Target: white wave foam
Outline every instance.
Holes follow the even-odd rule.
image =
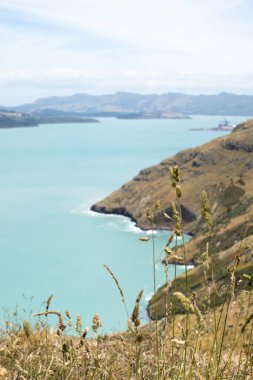
[[[114,220],[115,221],[111,221],[108,223],[106,223],[106,225],[115,230],[126,232],[127,232],[138,234],[142,234],[144,232],[138,227],[137,227],[135,223],[130,220],[132,219],[127,218],[127,217],[115,215],[111,215]]]
[[[152,297],[154,293],[152,292],[144,294],[144,299],[146,303],[149,302]]]
[[[110,214],[102,214],[92,211],[90,208],[93,203],[91,202],[88,203],[84,203],[77,207],[72,209],[70,212],[73,214],[89,216],[100,218],[102,218],[106,215],[107,217],[114,216]]]
[[[134,222],[129,218],[125,216],[121,215],[111,214],[105,214],[96,212],[91,210],[90,208],[94,201],[90,200],[90,201],[83,203],[79,206],[71,210],[71,213],[79,215],[82,215],[106,220],[110,219],[115,221],[114,222],[106,223],[106,226],[110,225],[109,226],[114,229],[126,232],[131,232],[137,234],[142,234],[147,236],[151,236],[152,234],[157,237],[161,236],[163,234],[168,232],[160,230],[148,230],[144,231],[137,227],[135,222]]]
[[[134,222],[129,218],[125,216],[121,215],[111,214],[105,214],[96,212],[91,210],[90,208],[94,201],[90,201],[83,203],[79,206],[71,210],[71,213],[91,217],[107,220],[112,220],[104,226],[108,226],[113,229],[122,231],[127,232],[149,236],[154,235],[155,237],[159,237],[164,234],[168,233],[167,231],[157,230],[148,230],[144,231],[137,227],[135,222]],[[180,237],[177,238],[180,239]]]
[[[138,227],[136,225],[130,218],[120,215],[98,213],[90,209],[92,203],[94,202],[86,202],[75,208],[71,210],[71,213],[79,215],[83,215],[85,216],[108,220],[109,219],[115,221],[111,221],[105,225],[115,230],[118,230],[126,232],[131,232],[136,234],[140,234],[144,232]]]
[[[124,231],[128,232],[132,232],[136,234],[142,234],[143,231],[138,227],[137,228],[136,224],[129,219],[126,219],[124,229]]]
[[[151,230],[147,230],[146,229],[145,234],[150,236],[150,234],[151,236],[153,232],[154,236],[155,234],[156,236],[158,231],[154,230],[153,231]]]

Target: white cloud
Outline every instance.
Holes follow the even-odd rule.
[[[249,4],[248,0],[181,0],[138,0],[71,0],[43,0],[39,2],[32,0],[0,0],[0,7],[9,15],[0,28],[0,47],[2,59],[0,63],[0,84],[3,88],[0,92],[0,103],[6,102],[8,85],[10,94],[13,86],[28,86],[23,93],[30,98],[31,86],[37,89],[38,96],[47,92],[52,96],[54,91],[72,91],[108,92],[116,90],[147,91],[157,92],[182,89],[181,90],[196,92],[223,90],[236,89],[250,91],[245,79],[251,82],[251,72],[253,65],[253,43],[252,39],[253,27],[251,21]],[[18,102],[18,98],[11,97],[11,102]]]
[[[245,0],[216,0],[217,6],[220,6],[221,8],[221,10],[229,10],[237,7],[245,3]]]

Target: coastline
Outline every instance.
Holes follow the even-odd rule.
[[[160,199],[160,208],[154,219],[153,230],[171,230],[170,225],[163,215],[165,213],[172,217],[173,211],[170,204],[175,198],[175,190],[170,187],[169,168],[177,164],[180,168],[183,197],[181,202],[182,218],[185,233],[194,237],[189,244],[188,264],[193,264],[197,262],[205,250],[208,237],[208,230],[201,217],[200,192],[205,190],[212,209],[212,218],[217,231],[213,239],[218,251],[223,251],[229,248],[233,242],[238,240],[238,231],[243,228],[244,209],[240,205],[242,201],[246,206],[251,204],[252,195],[251,180],[252,158],[253,147],[252,143],[253,127],[253,121],[249,120],[238,125],[230,134],[222,136],[194,148],[185,149],[153,166],[141,170],[139,174],[103,199],[92,205],[91,210],[99,213],[120,215],[128,217],[135,223],[137,227],[144,231],[152,229],[145,216],[145,210],[153,199]],[[221,236],[227,235],[226,240]]]
[[[110,215],[121,216],[129,218],[135,225],[138,228],[144,232],[153,230],[156,231],[172,231],[172,229],[168,226],[167,226],[160,224],[159,225],[155,224],[154,223],[153,229],[150,225],[143,223],[139,223],[138,221],[127,208],[123,207],[117,207],[110,209],[103,206],[98,206],[95,202],[90,208],[90,210],[99,214]],[[192,231],[185,231],[185,235],[186,234],[190,236],[194,236],[194,232]]]
[[[122,207],[115,208],[111,210],[108,209],[104,207],[100,207],[95,204],[93,204],[90,208],[90,210],[99,214],[110,215],[120,216],[129,218],[135,225],[138,228],[143,232],[148,231],[154,230],[155,231],[168,231],[172,230],[170,228],[165,226],[161,226],[153,228],[152,227],[145,224],[139,224],[137,220],[133,216],[126,208]]]
[[[130,219],[131,223],[133,223],[135,228],[139,229],[141,231],[138,233],[147,233],[152,231],[157,232],[174,232],[172,231],[174,230],[167,226],[161,227],[156,227],[152,229],[151,226],[146,226],[138,225],[137,221],[126,212],[123,214],[118,211],[111,211],[105,210],[104,212],[101,210],[98,211],[96,205],[92,205],[90,208],[90,212],[91,211],[98,214],[104,215],[119,216]],[[178,261],[174,259],[170,259],[170,265],[184,266],[184,264],[182,264],[182,261]],[[194,267],[195,263],[195,261],[191,259],[190,259],[186,262],[187,266],[189,266]],[[185,232],[184,234],[189,236],[192,238],[195,234]],[[179,248],[183,245],[182,244],[178,244],[178,248]],[[164,264],[164,259],[161,259],[161,263]]]

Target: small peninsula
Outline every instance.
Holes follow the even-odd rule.
[[[191,117],[183,114],[178,113],[166,112],[141,112],[139,113],[132,113],[120,114],[116,117],[119,119],[124,119],[129,120],[129,119],[133,120],[138,119],[191,119]]]
[[[50,110],[50,112],[35,113],[29,114],[21,112],[14,111],[2,109],[0,112],[0,129],[12,128],[27,127],[33,127],[38,126],[41,124],[79,123],[98,123],[99,121],[93,118],[89,118],[72,114]]]
[[[34,117],[28,114],[13,111],[5,110],[0,110],[0,128],[6,128],[27,127],[31,127],[38,126],[38,120]]]

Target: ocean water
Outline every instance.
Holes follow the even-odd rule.
[[[133,307],[135,298],[140,289],[144,288],[144,295],[142,305],[142,320],[146,318],[145,305],[152,292],[152,255],[151,242],[144,243],[137,240],[141,233],[127,218],[116,216],[109,216],[93,213],[89,209],[92,204],[101,199],[130,179],[142,169],[158,162],[182,149],[199,145],[225,133],[209,131],[201,132],[189,131],[190,128],[208,128],[217,126],[222,118],[218,116],[195,116],[190,120],[119,120],[112,118],[101,118],[99,124],[70,124],[44,125],[40,127],[0,130],[0,259],[1,264],[0,287],[0,306],[12,311],[18,305],[20,318],[30,310],[36,312],[44,308],[42,304],[50,294],[54,295],[51,307],[63,311],[68,310],[74,315],[80,314],[85,326],[90,325],[94,313],[100,313],[104,331],[113,331],[126,328],[126,315],[117,289],[112,279],[103,267],[105,263],[113,270],[123,288],[129,311]],[[162,255],[162,248],[168,235],[166,232],[157,232],[155,236],[158,285],[162,285],[164,281],[164,269],[160,262]],[[231,123],[238,123],[246,119],[241,117],[230,117]],[[178,267],[178,273],[183,271],[183,267]]]

